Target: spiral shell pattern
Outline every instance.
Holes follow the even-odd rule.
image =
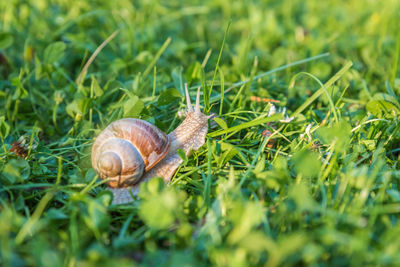
[[[140,179],[144,172],[149,170],[161,160],[162,160],[168,151],[170,144],[169,137],[155,126],[145,121],[138,119],[126,118],[111,123],[96,139],[92,148],[92,165],[99,175],[101,179],[109,178],[108,186],[113,187],[126,187],[136,184]]]

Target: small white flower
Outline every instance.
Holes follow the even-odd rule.
[[[306,138],[304,137],[307,136],[308,143],[309,141],[310,143],[312,139],[310,131],[312,126],[312,124],[308,124],[305,130],[305,133],[301,134],[300,137],[302,139]]]
[[[276,109],[275,105],[271,104],[271,108],[270,108],[267,116],[269,117],[275,114],[276,114]]]
[[[310,132],[312,124],[309,124],[306,128],[305,132],[307,135],[307,136],[311,137],[310,134]]]
[[[294,118],[295,117],[289,117],[286,113],[286,107],[280,108],[282,107],[279,107],[277,112],[275,105],[271,104],[271,106],[270,108],[267,116],[269,117],[277,113],[282,113],[284,118],[282,120],[278,120],[283,123],[287,123],[291,122]]]
[[[280,120],[280,122],[287,123],[291,122],[294,118],[293,116],[291,117],[290,117],[286,115],[285,115],[284,119]]]

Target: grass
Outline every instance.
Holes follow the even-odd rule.
[[[303,265],[321,266],[400,265],[400,192],[399,151],[400,77],[398,67],[400,48],[400,32],[397,25],[400,2],[392,0],[382,2],[362,0],[342,1],[293,0],[273,1],[196,1],[189,5],[176,1],[141,1],[14,0],[0,2],[0,261],[3,266],[32,266],[153,265],[280,266]],[[219,115],[211,124],[205,145],[184,161],[169,186],[156,179],[142,185],[139,199],[128,205],[110,205],[112,196],[91,168],[90,149],[94,137],[109,123],[122,117],[136,117],[152,122],[165,132],[171,132],[183,119],[177,115],[185,108],[183,85],[187,81],[194,96],[197,85],[202,85],[205,111]]]

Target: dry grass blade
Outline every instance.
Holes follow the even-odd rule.
[[[119,33],[119,30],[116,30],[104,41],[103,42],[94,52],[84,66],[78,77],[76,81],[78,88],[86,75],[88,69],[93,62],[94,60],[104,47]]]

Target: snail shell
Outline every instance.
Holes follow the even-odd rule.
[[[137,183],[144,171],[148,171],[164,157],[167,152],[170,145],[170,140],[166,134],[150,123],[139,119],[127,118],[112,122],[96,139],[92,148],[92,165],[99,174],[101,178],[109,178],[108,186],[115,188],[125,187]]]
[[[208,121],[212,116],[207,116],[200,111],[200,87],[198,88],[195,108],[192,107],[186,83],[185,85],[187,104],[188,108],[186,118],[174,131],[167,135],[160,130],[155,126],[145,121],[138,119],[123,119],[113,122],[101,132],[95,141],[92,148],[92,166],[102,179],[109,178],[108,185],[114,196],[113,204],[122,204],[132,201],[132,196],[138,193],[140,183],[154,177],[163,177],[165,182],[169,182],[179,166],[183,161],[177,153],[178,149],[182,149],[188,157],[192,151],[199,149],[205,142],[205,137],[208,131]]]

